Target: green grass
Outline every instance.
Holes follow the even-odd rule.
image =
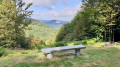
[[[46,59],[45,55],[43,53],[39,52],[36,50],[7,50],[9,51],[7,56],[3,57],[0,58],[0,67],[119,67],[120,65],[120,48],[119,48],[120,46],[117,46],[113,47],[98,47],[100,48],[92,47],[88,47],[85,49],[81,50],[82,55],[78,57],[77,57],[74,55],[74,51],[57,52],[53,54],[55,55],[53,59],[49,60],[50,59]]]

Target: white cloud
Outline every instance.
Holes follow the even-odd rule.
[[[71,0],[23,0],[26,4],[33,3],[33,6],[40,6],[48,9],[52,9],[56,7],[54,6],[59,2],[60,2],[65,5],[66,4],[68,3],[66,2]]]
[[[77,13],[80,9],[81,4],[79,5],[77,5],[74,7],[65,8],[59,11],[55,11],[43,12],[37,11],[39,12],[34,12],[32,18],[36,19],[45,20],[51,20],[55,19],[60,20],[65,20],[63,21],[68,20],[66,21],[72,20]]]

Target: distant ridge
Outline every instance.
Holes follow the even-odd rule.
[[[65,24],[67,24],[69,22],[67,21],[55,20],[39,20],[42,22],[47,24],[56,28],[59,28]]]
[[[40,20],[29,18],[25,18],[28,20],[33,19],[31,20],[42,22],[50,26],[57,28],[59,28],[65,24],[69,23],[68,22],[68,21],[55,20]]]

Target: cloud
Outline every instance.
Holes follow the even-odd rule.
[[[26,4],[33,3],[33,6],[39,6],[49,9],[54,9],[56,4],[59,2],[60,2],[65,5],[66,4],[68,3],[66,2],[70,0],[23,0]]]
[[[65,22],[65,20],[69,21],[72,20],[77,13],[80,9],[81,4],[79,5],[75,5],[77,6],[65,8],[59,11],[53,11],[43,12],[37,11],[39,12],[34,12],[32,18],[42,20],[51,20],[55,19],[60,20],[64,20]]]

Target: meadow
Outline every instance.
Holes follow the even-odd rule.
[[[82,55],[80,56],[76,56],[74,55],[74,51],[67,51],[54,53],[54,58],[52,59],[47,59],[43,53],[39,50],[13,50],[7,49],[7,55],[0,58],[0,67],[119,67],[120,65],[120,46],[114,46],[110,47],[88,47],[85,49],[81,50]]]

